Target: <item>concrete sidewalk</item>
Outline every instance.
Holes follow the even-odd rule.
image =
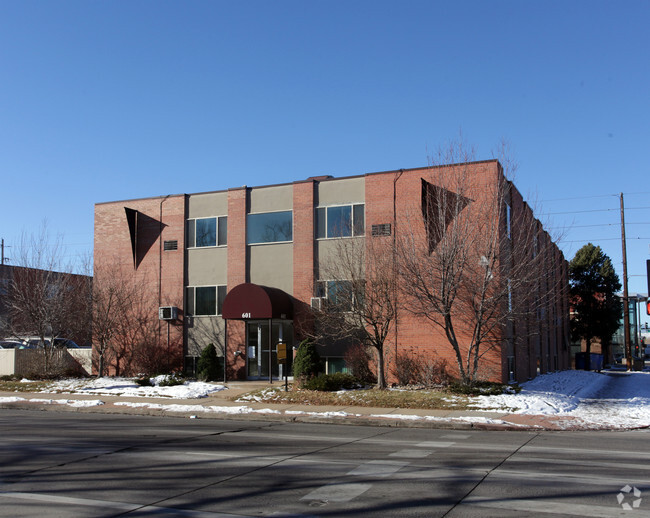
[[[227,389],[215,392],[204,398],[194,399],[173,399],[165,397],[134,397],[75,393],[67,394],[11,392],[0,392],[0,409],[36,409],[40,410],[166,416],[207,419],[239,419],[361,425],[428,428],[500,430],[570,430],[580,429],[579,421],[570,417],[536,416],[477,410],[449,410],[386,408],[350,406],[284,404],[250,401],[235,401],[244,394],[266,388],[278,388],[281,384],[255,381],[238,381],[226,383]]]

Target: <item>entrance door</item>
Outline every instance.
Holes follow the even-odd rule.
[[[269,353],[270,357],[271,374],[274,379],[279,379],[284,373],[280,371],[280,367],[277,361],[277,344],[280,342],[286,343],[291,347],[293,344],[293,329],[291,321],[273,321],[273,332],[271,341],[269,345],[269,321],[248,321],[246,325],[247,347],[247,375],[248,379],[269,379]]]

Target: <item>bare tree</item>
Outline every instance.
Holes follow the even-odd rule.
[[[460,142],[440,152],[427,177],[422,179],[422,205],[408,213],[398,240],[397,252],[403,298],[410,313],[428,321],[443,332],[454,353],[461,381],[469,385],[477,380],[481,359],[496,346],[503,343],[512,330],[509,326],[524,314],[534,312],[539,300],[530,300],[531,287],[547,272],[541,271],[539,255],[534,254],[539,229],[530,209],[516,223],[512,221],[513,190],[500,163],[489,163],[482,168],[473,162],[473,153]]]
[[[112,364],[115,370],[119,373],[123,357],[128,353],[123,350],[124,337],[120,333],[123,329],[125,319],[129,319],[134,304],[142,291],[133,281],[132,276],[128,276],[117,260],[95,265],[94,272],[94,282],[92,296],[92,319],[93,341],[96,354],[98,376],[104,376],[107,365]]]
[[[47,231],[47,225],[43,224],[41,231],[38,235],[23,234],[18,251],[16,265],[12,270],[9,292],[10,330],[16,336],[35,336],[39,338],[38,353],[42,360],[42,368],[45,375],[54,374],[55,340],[60,337],[83,339],[89,336],[89,329],[84,327],[88,320],[88,303],[91,281],[89,277],[72,273],[72,263],[64,262],[65,254],[61,236],[51,239]]]
[[[385,388],[384,346],[391,328],[395,325],[397,313],[396,301],[397,297],[392,248],[390,238],[382,237],[362,239],[344,238],[337,241],[329,257],[320,267],[320,276],[322,280],[318,282],[320,293],[327,296],[326,302],[316,315],[315,328],[318,341],[343,340],[349,343],[361,343],[374,349],[377,360],[377,388]]]

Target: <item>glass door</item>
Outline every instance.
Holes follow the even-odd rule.
[[[269,379],[269,366],[271,369],[271,374],[274,379],[279,379],[281,374],[277,359],[277,344],[280,342],[287,343],[290,348],[293,344],[293,327],[291,321],[273,321],[273,333],[269,344],[269,321],[248,321],[246,325],[247,349],[247,375],[248,379]]]

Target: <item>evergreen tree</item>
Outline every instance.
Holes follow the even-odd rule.
[[[202,350],[197,367],[197,374],[200,379],[207,381],[215,381],[220,377],[219,368],[219,364],[216,352],[216,349],[212,343]]]
[[[615,293],[621,289],[620,280],[613,267],[610,259],[599,247],[589,243],[580,249],[570,263],[569,268],[571,302],[576,316],[571,321],[571,332],[573,340],[585,339],[587,359],[591,351],[591,343],[594,338],[599,339],[603,348],[606,363],[609,358],[609,347],[613,334],[617,331],[622,313],[621,301]],[[589,360],[584,366],[589,370]]]
[[[298,380],[314,377],[319,373],[321,366],[321,360],[315,345],[309,340],[305,340],[300,343],[293,363],[294,373],[294,378]]]

